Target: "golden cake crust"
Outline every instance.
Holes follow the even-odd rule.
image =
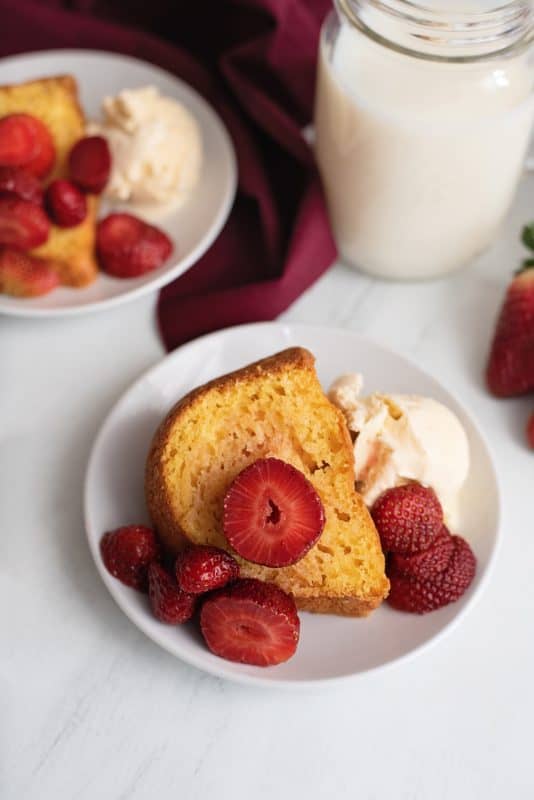
[[[311,353],[303,348],[291,348],[211,381],[187,394],[171,410],[156,431],[147,460],[145,478],[145,487],[147,506],[155,526],[165,545],[172,551],[177,552],[195,539],[180,524],[173,499],[173,491],[165,474],[165,466],[174,436],[181,426],[190,424],[192,415],[198,418],[202,414],[205,401],[214,397],[224,403],[244,385],[253,386],[273,380],[278,376],[309,373],[309,381],[318,386],[314,365],[315,360]],[[365,616],[377,606],[387,594],[389,586],[384,569],[384,561],[375,527],[361,498],[354,489],[354,472],[352,444],[342,413],[326,399],[321,389],[321,400],[328,411],[328,426],[342,455],[343,471],[352,496],[350,500],[359,534],[367,539],[372,558],[371,579],[364,596],[356,596],[352,591],[345,594],[332,591],[327,582],[324,586],[305,586],[305,575],[297,575],[297,581],[282,583],[281,587],[292,593],[299,608],[310,611],[355,616]],[[243,576],[272,580],[278,583],[289,568],[278,570],[259,567],[239,559]],[[290,460],[286,453],[278,453],[275,446],[273,451],[250,453],[249,462],[265,455],[273,455]],[[221,535],[215,542],[210,538],[209,543],[231,549]],[[317,485],[316,473],[308,476]],[[317,487],[320,494],[325,489],[323,484]],[[324,535],[310,553],[322,542]],[[309,554],[299,564],[305,564]]]

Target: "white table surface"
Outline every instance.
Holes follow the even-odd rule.
[[[205,675],[179,662],[145,638],[119,611],[98,577],[87,549],[82,518],[82,485],[90,446],[104,416],[128,385],[164,355],[154,324],[154,296],[105,313],[48,322],[0,317],[0,614],[3,644],[0,649],[0,797],[4,800],[135,800],[174,797],[183,800],[270,798],[357,800],[530,800],[534,795],[532,756],[534,705],[534,517],[533,504],[534,455],[524,446],[523,428],[534,398],[498,402],[485,392],[481,377],[495,316],[505,286],[522,253],[517,234],[521,224],[534,216],[533,179],[525,180],[499,242],[470,269],[448,279],[407,285],[377,282],[337,264],[284,315],[285,319],[346,327],[364,333],[408,355],[437,376],[475,412],[496,453],[504,500],[504,542],[491,583],[464,623],[443,642],[411,662],[313,694],[244,688]]]

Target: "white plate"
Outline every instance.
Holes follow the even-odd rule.
[[[0,312],[20,316],[45,317],[76,314],[104,309],[133,299],[168,284],[199,259],[215,239],[226,221],[235,195],[237,172],[234,150],[229,136],[221,120],[211,107],[196,91],[174,76],[151,64],[126,56],[92,50],[56,50],[5,58],[0,63],[0,85],[61,74],[72,74],[77,80],[81,103],[88,119],[99,119],[102,99],[125,88],[154,85],[163,93],[183,103],[199,122],[203,141],[204,159],[200,179],[191,197],[182,207],[170,214],[155,220],[174,241],[175,251],[169,260],[159,269],[140,278],[121,280],[100,273],[94,284],[82,289],[60,288],[41,298],[19,299],[0,294]],[[101,216],[112,208],[107,204],[102,207]]]
[[[203,337],[172,353],[131,387],[108,416],[94,445],[87,472],[85,491],[85,517],[90,548],[104,583],[120,607],[137,626],[163,648],[187,662],[213,674],[245,683],[297,687],[348,677],[373,670],[419,652],[461,620],[486,581],[496,550],[499,526],[499,498],[495,472],[487,446],[472,417],[445,388],[407,359],[349,331],[307,326],[265,323],[237,327]],[[366,389],[413,393],[431,396],[449,406],[462,421],[470,442],[471,468],[461,501],[461,523],[458,530],[472,545],[478,560],[478,570],[471,588],[457,603],[423,616],[400,613],[384,604],[366,619],[345,618],[301,613],[301,636],[296,655],[285,664],[268,668],[239,665],[218,658],[207,650],[193,624],[177,627],[164,626],[151,616],[144,596],[118,582],[103,567],[99,553],[99,540],[105,531],[130,522],[148,522],[143,497],[144,464],[152,434],[169,408],[186,392],[212,378],[292,345],[306,346],[316,355],[318,373],[325,388],[341,373],[353,370],[364,373]]]

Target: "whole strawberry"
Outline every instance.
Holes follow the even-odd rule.
[[[180,589],[174,577],[168,573],[162,565],[153,561],[148,568],[148,586],[150,606],[157,619],[168,624],[180,624],[190,619],[194,613],[196,600],[195,596]]]
[[[529,257],[509,285],[499,316],[489,357],[486,373],[487,384],[491,392],[497,396],[504,397],[518,395],[534,391],[534,257]],[[522,238],[524,244],[534,252],[534,223],[524,228]]]
[[[534,450],[534,412],[532,412],[528,421],[526,431],[527,441],[530,447]]]
[[[391,555],[388,562],[388,573],[399,573],[423,580],[429,580],[443,572],[447,567],[454,550],[454,541],[447,528],[443,526],[442,530],[427,549],[418,552],[411,555],[403,555],[396,553]]]
[[[153,530],[143,525],[128,525],[106,533],[101,537],[100,548],[103,562],[110,573],[123,583],[140,591],[146,592],[148,588],[148,564],[160,558],[160,549]]]
[[[410,555],[429,547],[440,533],[443,526],[443,513],[441,505],[434,491],[417,483],[411,483],[386,490],[375,502],[370,511],[379,534],[383,551]]]
[[[199,545],[187,549],[176,558],[175,571],[178,584],[183,591],[195,594],[199,594],[220,588],[239,577],[239,567],[235,559],[228,552],[216,547]]]
[[[389,574],[390,584],[390,593],[387,599],[388,603],[396,609],[413,613],[423,614],[440,608],[458,600],[465,592],[473,580],[476,570],[476,559],[468,543],[462,538],[458,536],[453,536],[453,552],[445,569],[431,578],[423,580],[392,569]]]

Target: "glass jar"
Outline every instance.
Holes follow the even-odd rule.
[[[343,260],[371,274],[392,279],[428,278],[458,269],[490,245],[513,198],[529,142],[534,114],[532,48],[534,12],[530,0],[517,0],[490,10],[481,0],[441,0],[448,10],[424,7],[402,0],[336,0],[335,7],[325,22],[321,36],[315,114],[316,154],[326,193],[333,230]]]

